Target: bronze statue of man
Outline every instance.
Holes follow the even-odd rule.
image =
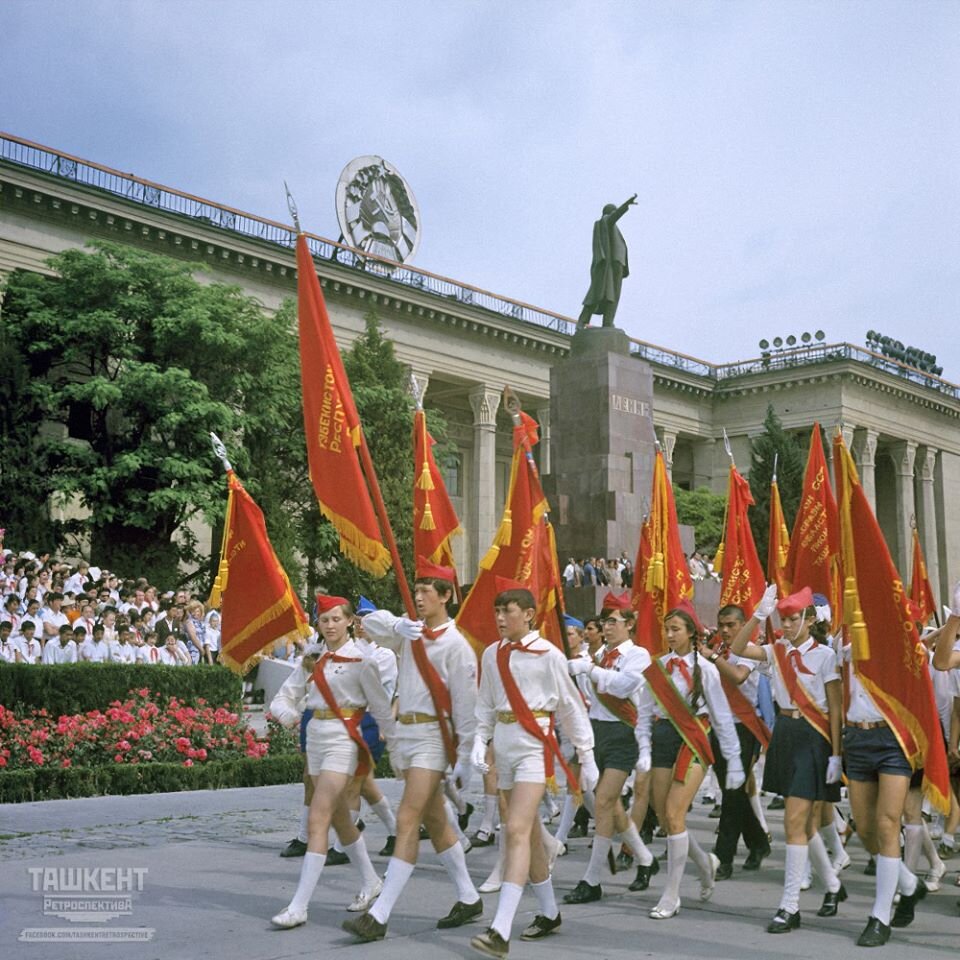
[[[595,222],[593,232],[593,258],[591,266],[591,285],[583,301],[583,308],[578,320],[578,327],[584,327],[589,324],[592,314],[602,314],[604,327],[612,327],[621,294],[622,279],[629,275],[627,246],[617,224],[630,205],[636,204],[636,193],[619,207],[609,204],[604,206],[601,218]]]

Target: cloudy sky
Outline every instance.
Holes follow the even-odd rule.
[[[861,344],[871,328],[938,355],[947,379],[960,381],[960,1],[654,2],[515,0],[485,2],[234,0],[2,0],[0,129],[250,212],[287,221],[282,179],[294,190],[306,229],[336,239],[334,189],[342,167],[357,154],[380,154],[397,166],[417,194],[423,231],[417,266],[576,317],[589,282],[591,229],[603,205],[639,193],[639,204],[620,222],[631,256],[617,323],[636,337],[720,363],[756,355],[759,338],[824,329],[828,339]]]

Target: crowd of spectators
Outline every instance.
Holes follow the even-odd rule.
[[[570,588],[574,587],[605,586],[615,589],[631,589],[633,581],[633,565],[624,551],[619,558],[608,559],[593,557],[577,559],[569,557],[562,574],[565,587]]]
[[[694,581],[712,579],[720,581],[720,573],[714,569],[712,559],[709,555],[703,554],[699,551],[695,551],[686,559],[691,577]]]
[[[144,578],[126,579],[82,560],[73,565],[45,554],[0,550],[0,597],[0,668],[5,663],[51,664],[73,662],[106,662],[187,665],[217,662],[220,648],[220,615],[216,609],[206,610],[205,603],[185,590],[162,592]]]

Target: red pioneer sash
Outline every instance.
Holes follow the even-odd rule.
[[[451,716],[452,706],[450,694],[439,673],[430,661],[425,648],[424,637],[435,641],[447,628],[448,624],[434,631],[424,626],[421,636],[411,641],[411,648],[416,665],[429,693],[438,721],[446,755],[451,766],[455,765],[458,739],[453,729]]]
[[[359,730],[364,711],[359,709],[349,720],[345,717],[339,706],[325,677],[324,668],[326,662],[331,660],[335,663],[347,663],[362,662],[362,658],[355,658],[339,656],[327,651],[318,661],[313,672],[313,679],[329,710],[340,720],[350,737],[358,747],[358,763],[354,776],[363,778],[373,767],[372,756]]]
[[[718,670],[726,699],[737,722],[742,723],[754,736],[760,743],[762,748],[766,749],[769,745],[771,737],[771,732],[764,722],[758,715],[754,707],[742,692],[739,686]],[[729,650],[724,650],[724,658],[729,658]]]
[[[579,783],[564,759],[554,733],[552,715],[548,731],[544,732],[522,694],[513,676],[509,666],[510,655],[513,650],[534,655],[538,655],[548,652],[532,650],[517,640],[500,644],[497,650],[496,659],[499,675],[512,711],[518,721],[525,731],[543,744],[546,781],[552,790],[556,789],[555,769],[554,760],[558,760],[567,780],[567,786],[579,801],[580,795]]]
[[[613,714],[622,722],[632,728],[636,727],[638,716],[636,705],[628,698],[622,698],[606,693],[601,693],[595,682],[591,678],[591,682],[594,688],[596,695],[605,708]],[[619,657],[619,652],[615,649],[605,653],[600,665],[601,669],[610,669]]]
[[[776,664],[791,699],[805,720],[826,739],[828,743],[832,743],[829,719],[826,713],[811,699],[804,686],[800,682],[783,643],[776,642],[773,646]]]
[[[655,657],[644,673],[651,692],[666,716],[674,726],[684,742],[675,764],[674,779],[680,782],[684,781],[691,760],[696,758],[705,769],[715,762],[709,739],[709,725],[695,715],[686,699],[682,697],[659,658]]]

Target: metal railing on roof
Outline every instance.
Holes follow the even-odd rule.
[[[0,131],[0,160],[84,185],[142,205],[165,211],[207,226],[289,248],[295,247],[296,233],[291,226],[219,204],[28,141]],[[415,289],[447,301],[478,308],[515,320],[572,336],[577,326],[571,318],[413,267],[400,264],[312,234],[306,234],[309,247],[315,258],[373,274],[398,285]]]

